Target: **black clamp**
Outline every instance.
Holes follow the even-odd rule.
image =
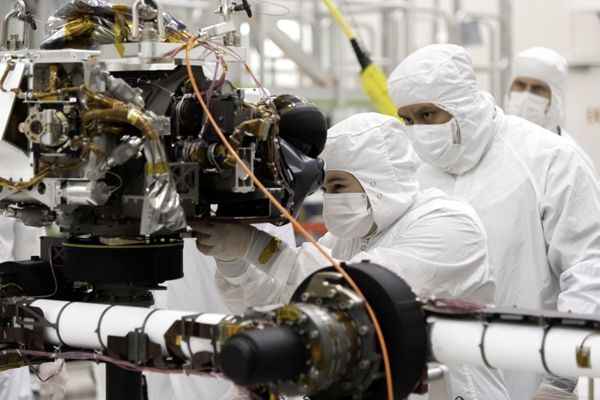
[[[248,0],[242,0],[242,4],[233,4],[233,10],[236,11],[245,11],[248,17],[251,18],[252,16],[252,8]]]
[[[541,327],[543,328],[543,335],[541,345],[539,351],[541,357],[542,365],[547,374],[555,375],[547,366],[545,350],[545,345],[547,337],[548,332],[552,329],[552,325],[542,316],[540,320]]]
[[[193,352],[191,348],[190,339],[192,337],[198,337],[206,339],[212,339],[212,325],[208,325],[196,322],[194,321],[204,313],[198,313],[196,314],[189,315],[181,317],[180,326],[180,332],[182,340],[186,343],[189,354],[193,356]]]
[[[495,369],[488,361],[487,356],[486,358],[484,343],[485,337],[489,326],[489,322],[488,321],[484,319],[483,322],[483,329],[480,341],[481,342],[477,345],[480,349],[481,356],[483,361],[487,368],[494,369]]]
[[[186,367],[192,369],[214,369],[213,354],[216,354],[216,347],[214,330],[216,326],[200,323],[195,321],[202,313],[198,313],[180,317],[182,318],[173,322],[164,335],[164,337],[168,352],[173,357],[183,362],[191,358],[191,362],[186,364]],[[206,339],[211,341],[211,344],[215,350],[214,352],[206,351],[201,351],[194,353],[191,348],[190,339],[193,337]],[[184,348],[187,348],[189,356],[184,353]]]
[[[114,358],[122,359],[124,358],[139,365],[146,365],[151,361],[153,366],[164,368],[165,364],[162,355],[162,347],[157,343],[151,341],[145,331],[146,325],[151,315],[160,310],[156,308],[149,313],[145,317],[141,327],[136,328],[132,331],[128,332],[125,336],[113,336],[109,335],[106,347],[107,354]]]
[[[37,26],[34,18],[30,11],[26,11],[23,16],[19,16],[19,20],[20,19],[26,23],[29,24],[30,28],[34,31],[37,30]]]
[[[60,320],[61,316],[64,311],[69,305],[73,304],[73,302],[68,302],[61,308],[57,316],[56,321],[52,326],[55,330],[57,335],[57,337],[61,345],[66,345],[66,343],[64,342],[60,333],[59,324],[60,326]]]
[[[45,350],[44,331],[45,328],[56,328],[56,324],[52,323],[45,318],[41,309],[30,305],[33,300],[28,299],[14,303],[8,304],[0,302],[0,315],[4,318],[10,319],[0,329],[0,334],[3,338],[5,342],[19,343],[29,349],[38,350]]]
[[[100,345],[104,350],[108,347],[103,343],[100,330],[101,328],[101,324],[104,317],[108,310],[116,306],[116,304],[113,304],[104,309],[101,314],[98,320],[97,326],[94,332],[97,334],[98,341]]]

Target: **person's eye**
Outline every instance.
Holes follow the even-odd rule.
[[[434,112],[424,112],[421,114],[421,118],[426,122],[430,122],[432,121],[434,116]]]
[[[409,117],[401,116],[400,114],[400,119],[401,117],[404,121],[406,125],[412,125],[413,123],[413,119]]]
[[[522,91],[526,89],[526,87],[525,83],[519,81],[515,81],[517,82],[514,82],[512,89],[518,91]]]
[[[345,185],[341,184],[334,184],[333,187],[334,191],[336,191],[343,190],[345,187]]]
[[[539,85],[535,85],[534,87],[533,85],[532,92],[535,94],[544,95],[548,93],[546,87]]]

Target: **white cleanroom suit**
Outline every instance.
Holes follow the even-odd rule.
[[[456,123],[457,136],[434,138],[459,156],[441,168],[436,159],[423,153],[431,142],[422,143],[423,138],[417,135],[410,136],[421,158],[427,162],[416,175],[423,186],[438,188],[467,201],[475,208],[482,220],[488,236],[490,260],[496,281],[496,305],[597,314],[600,310],[600,191],[592,170],[573,145],[542,128],[521,118],[505,115],[488,93],[478,90],[470,57],[463,48],[453,45],[431,45],[421,49],[406,58],[389,77],[388,84],[393,100],[398,108],[416,104],[431,103],[449,112]],[[524,373],[507,375],[507,381],[513,399],[530,399],[540,381]]]
[[[366,192],[376,230],[362,237],[340,238],[328,233],[319,241],[337,259],[351,261],[369,260],[388,268],[403,278],[421,296],[461,297],[488,303],[493,299],[494,284],[487,263],[486,237],[476,213],[463,201],[450,197],[435,189],[420,191],[415,178],[416,164],[413,151],[397,119],[379,114],[367,113],[353,116],[329,129],[326,147],[321,156],[325,161],[326,171],[344,171],[354,176]],[[258,256],[269,241],[268,235],[253,230],[248,249],[242,259],[217,263],[216,283],[230,309],[241,312],[249,306],[288,301],[295,288],[312,272],[330,264],[311,244],[305,244],[298,248],[282,245],[269,261],[261,263]],[[451,367],[452,399],[462,396],[463,400],[508,398],[503,380],[497,372],[460,365]],[[229,236],[222,228],[213,228],[223,240],[239,243],[242,235],[238,233]],[[210,231],[204,230],[203,235],[211,235]]]
[[[536,79],[545,83],[549,86],[551,94],[550,100],[530,93],[522,94],[528,97],[522,100],[518,99],[517,93],[509,91],[505,102],[505,109],[506,113],[524,118],[541,126],[559,135],[580,151],[581,155],[590,165],[594,166],[592,160],[565,129],[564,113],[566,93],[566,86],[568,67],[567,62],[563,56],[551,49],[543,47],[533,47],[518,53],[513,60],[511,82],[520,77]]]

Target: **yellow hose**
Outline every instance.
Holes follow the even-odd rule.
[[[350,26],[335,5],[329,0],[322,0],[324,4],[327,8],[330,13],[342,30],[346,36],[350,39],[355,39],[356,37]]]
[[[363,90],[375,105],[378,111],[383,114],[398,118],[400,121],[405,122],[397,115],[397,110],[390,95],[387,85],[387,77],[379,67],[373,63],[368,55],[361,47],[355,35],[347,21],[340,12],[330,0],[322,0],[322,1],[336,22],[340,27],[346,36],[349,38],[354,51],[361,65],[361,72],[360,76],[361,84]]]

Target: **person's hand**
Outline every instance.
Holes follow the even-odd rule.
[[[575,392],[569,392],[551,385],[541,384],[537,390],[531,400],[576,400],[579,398]]]
[[[211,256],[218,260],[225,261],[242,258],[247,254],[255,228],[249,225],[243,224],[234,224],[218,223],[203,222],[196,223],[191,226],[193,230],[197,232],[196,244],[199,251],[206,255]]]

